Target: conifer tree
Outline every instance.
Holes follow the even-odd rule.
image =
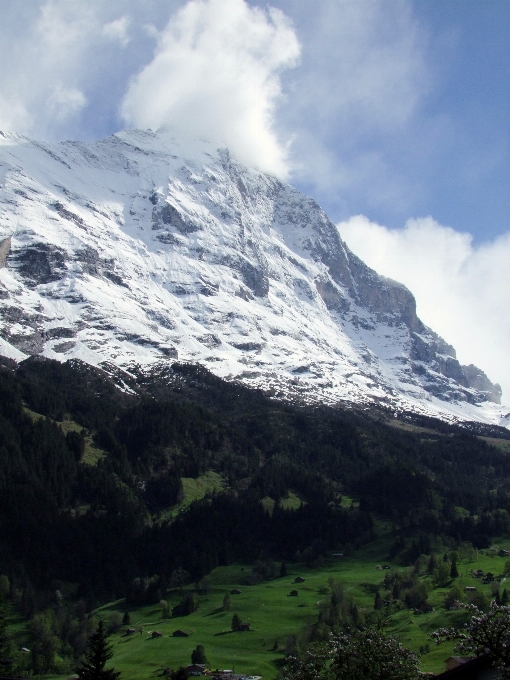
[[[234,631],[239,631],[241,626],[241,620],[238,614],[236,613],[235,613],[232,618],[231,629]]]
[[[453,580],[459,576],[458,568],[457,570],[457,565],[455,561],[451,562],[450,576]]]
[[[384,604],[383,598],[381,596],[378,590],[375,595],[374,606],[374,610],[379,610],[383,608]]]
[[[208,663],[207,656],[206,658],[205,650],[203,645],[199,645],[192,651],[191,658],[191,664],[202,664],[204,665]]]
[[[105,669],[106,662],[113,657],[112,646],[108,643],[108,639],[102,619],[100,620],[96,632],[91,635],[88,642],[88,647],[84,660],[76,672],[80,680],[115,680],[119,677],[120,673],[111,668]]]

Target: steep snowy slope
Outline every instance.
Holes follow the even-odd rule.
[[[413,295],[402,285],[377,275],[348,250],[331,222],[315,202],[279,180],[236,163],[227,152],[201,140],[174,138],[171,132],[131,130],[90,145],[72,142],[49,146],[14,134],[0,133],[0,353],[18,359],[33,353],[61,360],[79,358],[94,365],[117,366],[129,372],[134,366],[179,360],[200,362],[222,377],[239,379],[279,395],[315,401],[383,402],[395,408],[503,424],[506,411],[497,405],[502,392],[477,367],[460,367],[453,349],[417,319]]]

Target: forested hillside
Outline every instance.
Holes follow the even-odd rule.
[[[510,531],[510,457],[503,447],[510,434],[498,428],[471,430],[433,421],[397,421],[381,411],[353,411],[337,408],[307,408],[277,401],[235,383],[227,383],[196,366],[180,364],[129,380],[123,375],[124,390],[118,389],[107,373],[78,362],[64,364],[34,358],[17,365],[6,362],[0,371],[0,572],[8,576],[24,613],[31,614],[42,606],[55,581],[73,584],[75,595],[89,609],[107,599],[126,596],[159,602],[172,573],[182,567],[196,582],[218,565],[267,559],[313,562],[326,552],[361,545],[374,537],[379,519],[390,519],[396,531],[395,549],[415,560],[423,550],[413,537],[440,534],[452,542],[470,541],[476,547],[485,547],[491,537]],[[212,469],[224,479],[224,490],[196,501],[179,513],[169,511],[183,499],[182,478],[195,478]],[[285,510],[285,499],[290,492],[302,500],[300,507]],[[273,513],[266,512],[262,499],[275,500]],[[93,458],[86,453],[91,446],[100,454]]]

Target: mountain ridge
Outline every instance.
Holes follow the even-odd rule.
[[[147,370],[156,362],[188,361],[202,364],[223,378],[240,380],[277,396],[309,402],[379,403],[397,411],[408,410],[452,420],[469,420],[508,425],[508,414],[497,404],[502,392],[479,368],[459,365],[453,348],[419,320],[413,295],[404,285],[379,276],[347,248],[336,228],[315,201],[273,177],[238,164],[227,151],[202,140],[175,138],[171,131],[130,130],[91,144],[72,142],[48,145],[5,133],[0,136],[0,309],[2,316],[0,353],[18,360],[34,353],[61,360],[77,358],[96,366],[116,366],[124,371]]]

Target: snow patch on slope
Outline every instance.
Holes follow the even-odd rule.
[[[378,276],[348,250],[335,227],[315,202],[273,177],[237,164],[226,149],[217,149],[205,140],[175,138],[170,130],[151,131],[129,130],[93,144],[67,142],[49,147],[15,134],[0,136],[0,247],[5,249],[4,267],[0,259],[1,353],[17,359],[29,354],[41,354],[61,361],[76,357],[94,365],[115,365],[127,370],[176,359],[201,363],[223,378],[237,379],[281,397],[310,401],[372,403],[453,419],[469,419],[495,423],[504,422],[506,411],[471,386],[452,349],[417,319],[413,297],[403,285]]]

